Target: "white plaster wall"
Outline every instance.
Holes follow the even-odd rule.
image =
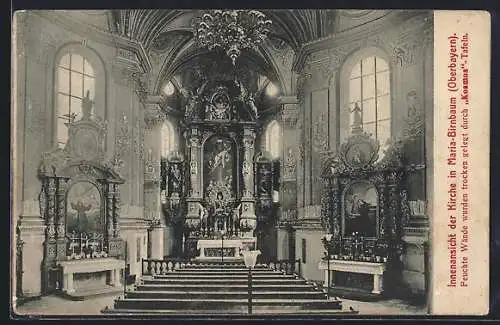
[[[318,269],[318,265],[323,255],[324,250],[323,245],[321,242],[321,236],[323,235],[323,231],[315,230],[302,230],[298,229],[296,232],[296,258],[301,260],[301,266],[302,276],[308,280],[312,280],[319,281],[323,279],[323,273]],[[303,263],[302,258],[302,239],[305,239],[306,245],[306,263]]]

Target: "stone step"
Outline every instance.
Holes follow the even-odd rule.
[[[222,274],[203,274],[197,275],[186,273],[173,272],[171,273],[158,275],[154,275],[154,279],[201,279],[205,280],[216,279],[220,279],[226,275]],[[252,280],[269,279],[296,279],[298,276],[291,274],[289,275],[280,273],[264,274],[256,274],[252,274]],[[227,280],[238,280],[243,279],[248,280],[248,274],[236,274],[234,275],[228,275]]]
[[[111,317],[137,315],[151,316],[168,315],[173,316],[192,317],[225,315],[242,316],[246,316],[251,317],[252,315],[248,315],[248,310],[247,306],[241,306],[230,309],[220,310],[216,309],[210,310],[188,309],[181,310],[157,309],[119,309],[107,308],[102,310],[103,314]],[[253,306],[253,315],[285,315],[289,319],[294,316],[299,318],[306,316],[328,316],[332,317],[337,316],[356,315],[359,311],[352,310],[328,309],[308,310],[304,310],[299,306],[282,306],[275,308],[263,306]]]
[[[142,282],[144,284],[157,284],[161,285],[176,284],[194,284],[198,285],[217,284],[224,286],[229,286],[237,284],[248,284],[248,279],[236,279],[230,278],[226,279],[216,278],[212,279],[200,278],[156,278],[154,279],[143,279]],[[265,285],[269,284],[276,285],[292,285],[303,284],[307,282],[302,279],[289,278],[261,279],[257,279],[253,278],[252,281],[253,285]]]
[[[236,292],[230,292],[210,291],[206,292],[192,291],[135,291],[127,292],[126,299],[132,298],[140,298],[145,299],[149,298],[168,299],[175,299],[181,296],[184,299],[203,299],[205,298],[213,300],[242,299],[248,298],[248,291],[242,291]],[[281,291],[258,291],[253,293],[254,299],[299,299],[324,300],[326,295],[322,292],[316,291],[279,292]]]
[[[148,284],[136,285],[136,290],[143,291],[157,291],[155,290],[164,291],[187,291],[185,290],[202,292],[211,291],[218,291],[225,292],[246,290],[249,284],[233,284],[229,285],[213,284],[206,284],[201,286],[197,284],[185,284]],[[257,285],[253,284],[252,287],[254,292],[259,291],[270,291],[293,292],[298,291],[315,290],[312,286],[304,283],[300,284],[288,285],[277,284]]]
[[[217,269],[199,269],[195,270],[191,269],[181,269],[166,273],[166,274],[181,274],[202,275],[218,275],[223,276],[244,275],[248,275],[248,270],[221,269]],[[267,274],[268,275],[283,274],[283,272],[270,270],[266,269],[259,270],[253,270],[252,273],[254,275],[258,274],[261,275]]]
[[[248,302],[248,298],[242,299],[188,299],[179,297],[171,299],[153,298],[128,298],[115,300],[115,309],[134,309],[139,310],[143,309],[152,310],[166,309],[183,310],[189,309],[208,310],[225,310],[237,307],[247,306]],[[340,301],[335,300],[317,299],[254,299],[251,303],[255,306],[299,306],[303,309],[341,309],[342,305]]]

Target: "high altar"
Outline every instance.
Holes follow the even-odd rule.
[[[254,231],[257,226],[256,205],[261,212],[272,204],[272,175],[273,171],[271,161],[262,154],[255,155],[255,140],[258,129],[258,113],[252,98],[241,82],[235,78],[234,80],[216,80],[206,81],[189,96],[181,125],[186,144],[186,152],[175,152],[162,162],[162,196],[163,210],[166,217],[174,220],[182,226],[184,255],[192,258],[211,259],[224,257],[236,259],[240,258],[239,250],[257,246]]]

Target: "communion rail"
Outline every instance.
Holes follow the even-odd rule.
[[[206,265],[207,262],[192,260],[184,258],[166,258],[162,259],[142,259],[141,264],[142,274],[143,276],[162,275],[170,273],[194,265]],[[302,277],[301,268],[301,260],[286,259],[278,260],[267,259],[262,261],[258,261],[257,266],[261,266],[268,267],[272,270],[276,270],[285,274],[296,274]],[[220,266],[222,267],[228,265],[242,265],[242,262],[226,262]]]

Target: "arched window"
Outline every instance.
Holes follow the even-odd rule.
[[[350,72],[349,79],[349,92],[348,101],[351,114],[350,122],[352,127],[356,110],[360,110],[363,130],[378,140],[382,150],[391,135],[391,116],[390,83],[390,72],[388,64],[385,60],[378,56],[368,56],[357,62]]]
[[[173,127],[169,121],[165,121],[162,126],[161,131],[161,156],[162,158],[166,158],[171,151],[173,150],[175,142],[174,133]]]
[[[82,99],[88,93],[91,100],[94,100],[95,94],[95,75],[93,67],[86,58],[81,55],[70,52],[63,55],[57,63],[56,107],[57,109],[57,146],[64,147],[68,139],[68,129],[66,124],[72,119],[77,119],[81,117],[81,109]]]
[[[282,142],[281,128],[278,122],[275,120],[268,124],[266,132],[266,149],[270,154],[274,158],[279,158],[281,155],[281,140]]]

